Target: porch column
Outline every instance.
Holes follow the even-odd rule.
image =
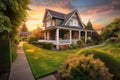
[[[46,32],[44,32],[44,40],[46,40]]]
[[[70,34],[70,44],[72,44],[72,30],[69,30]]]
[[[49,40],[49,35],[50,37],[49,32],[49,31],[47,31],[47,40]]]
[[[87,31],[85,31],[85,43],[87,43]]]
[[[56,29],[56,49],[60,50],[59,49],[59,29]]]
[[[79,40],[81,40],[81,31],[79,31]]]

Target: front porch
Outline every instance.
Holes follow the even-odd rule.
[[[93,31],[87,30],[79,30],[81,29],[77,30],[65,29],[55,28],[57,29],[52,29],[44,31],[44,40],[37,40],[40,42],[50,42],[54,44],[55,46],[56,44],[56,49],[59,49],[59,46],[62,45],[72,45],[70,44],[75,43],[79,40],[83,40],[85,43],[87,42],[88,32],[90,36]]]

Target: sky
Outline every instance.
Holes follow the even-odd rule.
[[[106,26],[108,24],[115,18],[120,17],[120,0],[32,0],[32,2],[29,6],[31,10],[29,11],[28,12],[28,19],[26,23],[27,26],[30,31],[33,31],[31,30],[38,28],[36,27],[40,27],[44,29],[43,24],[42,26],[42,22],[44,15],[46,9],[51,9],[62,13],[66,13],[66,14],[72,11],[73,10],[77,9],[79,12],[79,14],[81,18],[83,23],[86,24],[90,20],[92,22],[94,29],[98,32],[100,32],[102,28]]]

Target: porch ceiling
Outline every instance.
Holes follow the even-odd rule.
[[[93,30],[89,30],[77,27],[71,26],[52,26],[47,28],[43,31],[47,31],[55,29],[63,29],[70,30],[83,31],[89,31],[87,32],[91,31],[89,32],[95,32]]]

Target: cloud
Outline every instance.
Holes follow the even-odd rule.
[[[67,8],[65,7],[69,8],[73,8],[72,4],[72,0],[33,0],[33,5],[38,6],[51,6],[58,7]]]

